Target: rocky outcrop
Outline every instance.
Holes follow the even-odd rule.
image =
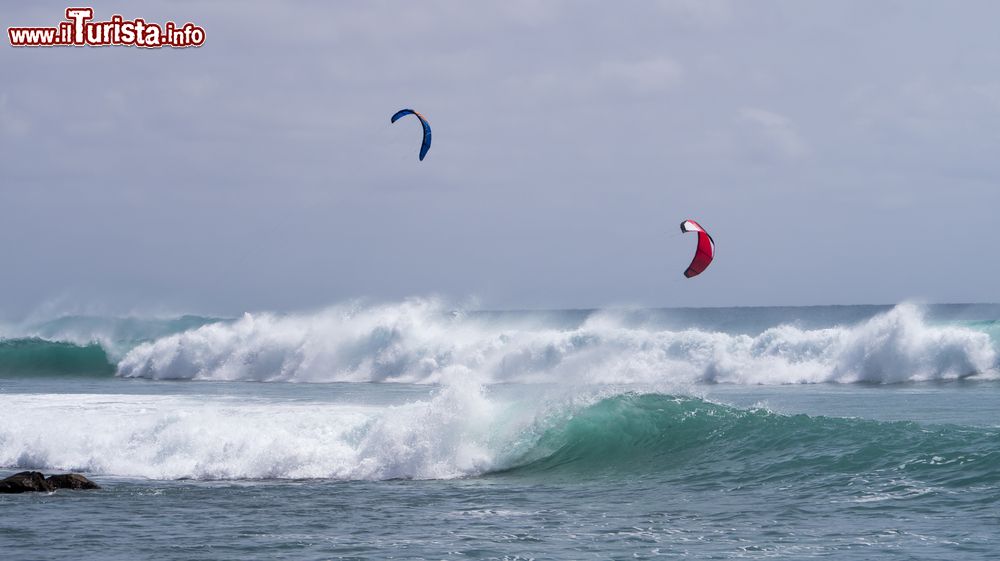
[[[101,489],[96,483],[81,475],[73,473],[67,474],[53,475],[45,479],[56,489]]]
[[[70,474],[54,475],[47,478],[42,473],[33,471],[26,471],[15,474],[0,481],[0,493],[47,492],[51,492],[57,489],[101,489],[98,485],[81,475],[77,474]]]
[[[47,481],[41,472],[27,471],[15,474],[0,481],[0,493],[44,492],[54,491],[54,487]]]

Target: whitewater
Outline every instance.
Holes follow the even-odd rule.
[[[251,312],[238,317],[124,317],[71,316],[0,325],[0,476],[27,469],[82,472],[107,487],[97,495],[64,492],[38,497],[0,495],[0,509],[45,527],[75,526],[88,545],[57,537],[52,559],[205,558],[206,552],[177,541],[196,527],[205,532],[215,560],[257,557],[364,558],[649,558],[666,555],[709,558],[833,556],[837,558],[980,558],[991,550],[995,506],[1000,498],[1000,305],[927,305],[489,312],[456,309],[432,298],[382,304],[346,303],[307,313]],[[13,559],[32,559],[31,538],[11,522],[0,522],[0,543]],[[113,536],[122,524],[134,529],[123,543]],[[260,508],[251,520],[232,516]],[[196,520],[229,520],[200,526]]]

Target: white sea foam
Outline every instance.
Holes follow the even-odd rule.
[[[438,383],[446,373],[457,368],[471,373],[481,382],[657,383],[665,380],[675,383],[779,384],[865,381],[881,383],[997,376],[998,352],[988,334],[965,326],[928,324],[917,305],[904,304],[859,324],[809,330],[786,324],[752,336],[699,329],[669,330],[630,325],[610,314],[596,314],[568,329],[522,319],[500,320],[450,314],[435,302],[416,300],[399,304],[360,308],[338,307],[307,315],[248,314],[235,322],[212,324],[136,346],[122,359],[117,368],[120,376],[167,379],[238,380],[308,382],[359,381]]]
[[[432,398],[388,407],[323,403],[300,403],[283,400],[239,400],[234,398],[79,394],[73,395],[4,395],[0,412],[0,466],[44,469],[76,470],[96,474],[165,479],[333,478],[338,479],[449,478],[479,474],[505,465],[517,451],[516,438],[532,416],[516,416],[506,404],[488,399],[476,384],[455,383],[443,388]]]

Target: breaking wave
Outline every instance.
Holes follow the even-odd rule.
[[[928,320],[920,307],[908,304],[876,310],[848,306],[845,310],[790,309],[788,317],[774,317],[776,310],[719,312],[715,310],[611,311],[572,311],[537,313],[457,313],[426,299],[368,307],[340,306],[305,315],[249,314],[230,320],[192,316],[169,319],[66,317],[24,329],[0,328],[0,377],[116,375],[129,378],[234,381],[333,382],[393,382],[436,384],[456,374],[483,383],[662,383],[789,384],[839,382],[887,383],[998,377],[997,320],[947,321]]]
[[[692,398],[653,393],[612,392],[571,397],[503,399],[473,384],[453,383],[438,389],[430,399],[389,407],[259,400],[193,399],[174,396],[96,395],[51,396],[11,395],[0,414],[0,466],[22,469],[70,469],[93,474],[160,479],[289,479],[316,478],[342,480],[445,479],[493,474],[506,477],[639,475],[655,473],[689,482],[733,486],[755,481],[837,478],[840,489],[849,478],[868,473],[897,488],[901,480],[919,481],[921,486],[962,486],[1000,483],[1000,433],[997,429],[777,414],[763,409],[741,409]]]
[[[452,313],[430,301],[410,301],[400,304],[361,308],[339,307],[308,315],[247,314],[236,321],[213,323],[143,343],[130,350],[116,366],[119,376],[159,379],[232,380],[306,382],[383,382],[436,383],[457,373],[484,383],[522,382],[645,383],[667,381],[679,383],[784,384],[836,382],[890,383],[997,376],[998,351],[989,334],[970,325],[928,323],[918,305],[903,304],[855,324],[809,329],[786,323],[751,335],[698,328],[667,329],[625,321],[614,313],[596,312],[568,325],[529,316],[488,316]]]

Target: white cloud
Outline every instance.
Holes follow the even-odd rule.
[[[746,122],[752,125],[757,144],[756,148],[765,147],[768,153],[784,159],[798,159],[808,154],[808,147],[797,131],[795,125],[789,118],[774,112],[758,108],[743,108],[740,113],[741,118]]]

